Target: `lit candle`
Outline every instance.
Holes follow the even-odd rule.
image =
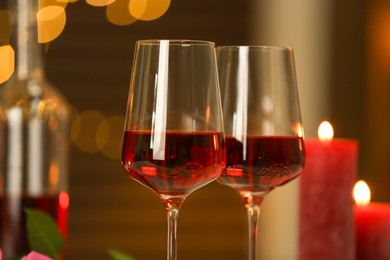
[[[355,259],[355,239],[352,192],[353,186],[356,180],[358,149],[358,144],[356,140],[342,139],[333,139],[333,131],[332,126],[327,122],[320,124],[319,133],[319,139],[305,139],[306,157],[306,165],[301,177],[300,198],[299,259],[303,260],[310,259],[342,259],[344,260]]]
[[[61,191],[58,198],[57,218],[57,225],[61,233],[65,240],[67,237],[68,217],[68,213],[69,205],[70,200],[68,192],[62,191]]]
[[[370,190],[367,184],[363,180],[356,183],[354,190],[354,197],[356,202],[355,211],[356,242],[356,255],[358,260],[369,260],[373,259],[378,260],[386,260],[390,259],[390,204],[380,203],[370,203]]]

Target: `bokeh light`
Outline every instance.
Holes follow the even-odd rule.
[[[90,5],[98,7],[105,6],[109,5],[115,1],[116,0],[86,0],[86,2]]]
[[[10,43],[9,40],[12,30],[11,22],[12,20],[12,13],[8,10],[0,10],[0,45],[5,45]]]
[[[73,107],[71,107],[73,117],[71,128],[71,139],[76,148],[83,152],[90,153],[102,153],[105,157],[116,160],[120,159],[123,135],[124,117],[117,115],[106,117],[100,112],[96,110],[86,110],[80,113]]]
[[[123,135],[124,117],[120,116],[111,116],[102,121],[97,130],[96,135],[96,142],[99,149],[101,153],[107,157],[112,159],[119,160],[121,152],[122,141]]]
[[[64,7],[57,5],[52,5],[40,8],[37,14],[38,32],[38,42],[42,43],[46,43],[51,41],[58,37],[64,29],[66,21],[66,15]]]
[[[63,2],[69,3],[73,3],[79,0],[55,0],[58,2],[64,3]]]
[[[4,46],[0,46],[0,84],[6,81],[10,78],[14,71],[15,59],[15,53],[11,45],[6,45]]]
[[[129,8],[130,12],[131,15],[140,20],[147,21],[155,20],[156,19],[162,16],[168,9],[170,5],[171,0],[130,0]]]
[[[51,6],[59,6],[65,8],[67,6],[68,2],[75,2],[71,0],[39,0],[38,5],[38,10],[39,10],[46,7]]]
[[[99,126],[104,120],[104,115],[98,111],[94,110],[87,110],[78,114],[73,121],[71,129],[72,139],[77,148],[84,152],[89,153],[96,153],[100,150],[96,142],[96,136],[97,130]]]
[[[97,7],[105,6],[107,20],[113,24],[122,26],[132,24],[138,20],[149,21],[157,19],[166,13],[172,0],[85,0],[87,4]],[[66,21],[66,14],[65,9],[69,3],[73,3],[79,0],[38,0],[38,11],[37,15],[38,29],[38,41],[41,43],[47,43],[54,40],[61,34],[65,27]],[[9,44],[9,37],[11,33],[11,23],[12,15],[9,10],[0,10],[0,45]],[[46,44],[45,48],[46,52],[49,46]]]
[[[122,25],[120,26],[132,24],[138,20],[138,19],[132,16],[129,11],[129,0],[116,0],[115,2],[107,6],[106,11],[106,16],[109,22],[110,22],[116,25]]]

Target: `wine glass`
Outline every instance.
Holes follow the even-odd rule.
[[[168,225],[168,238],[167,259],[177,259],[177,250],[176,234],[179,209],[188,195],[197,189],[209,183],[218,177],[223,171],[226,160],[222,113],[214,42],[187,40],[139,40],[136,44],[126,115],[122,153],[122,166],[129,176],[152,190],[160,197],[167,211]]]
[[[264,198],[274,188],[285,184],[300,175],[304,166],[305,157],[303,135],[294,61],[293,50],[287,47],[265,46],[222,46],[217,48],[217,56],[226,139],[226,168],[218,180],[222,184],[229,186],[238,191],[243,200],[248,213],[249,227],[249,259],[255,260],[260,209]]]

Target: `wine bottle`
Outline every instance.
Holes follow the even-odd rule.
[[[68,170],[70,135],[69,127],[70,121],[70,110],[68,102],[64,97],[46,78],[43,63],[43,46],[38,41],[37,14],[39,0],[9,0],[7,8],[12,12],[12,32],[10,36],[10,43],[15,52],[15,70],[9,80],[0,85],[0,193],[1,247],[4,259],[14,256],[26,254],[30,251],[26,234],[26,216],[24,211],[25,207],[39,209],[48,213],[57,221],[58,226],[64,237],[66,237],[69,199],[68,192]]]

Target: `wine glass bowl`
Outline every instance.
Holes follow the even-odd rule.
[[[153,155],[153,150],[150,149],[151,140],[154,136],[148,131],[126,131],[124,139],[124,148],[123,166],[129,176],[151,189],[160,196],[184,198],[193,191],[205,185],[218,177],[222,171],[223,167],[221,163],[222,157],[221,151],[224,146],[223,141],[223,133],[209,132],[182,132],[170,131],[162,134],[165,136],[164,160],[155,159]]]
[[[226,163],[225,148],[220,92],[214,43],[205,41],[181,40],[144,40],[136,42],[136,46],[128,99],[122,151],[122,165],[128,176],[154,191],[160,198],[167,209],[168,223],[168,259],[176,259],[176,226],[179,209],[187,196],[192,192],[217,178],[222,172]]]
[[[226,166],[225,170],[218,179],[219,182],[238,191],[241,196],[248,211],[249,227],[249,259],[256,259],[256,248],[258,221],[260,210],[264,197],[274,188],[285,184],[299,176],[303,170],[305,159],[304,143],[293,50],[288,47],[266,46],[222,46],[217,48],[217,55],[226,142]]]
[[[267,193],[276,187],[281,186],[294,179],[300,175],[303,169],[304,160],[303,151],[303,138],[292,136],[246,136],[246,142],[247,148],[245,150],[252,154],[245,159],[243,157],[243,143],[232,137],[227,137],[226,141],[228,154],[227,157],[227,167],[225,173],[221,175],[218,181],[235,189],[241,193]]]

